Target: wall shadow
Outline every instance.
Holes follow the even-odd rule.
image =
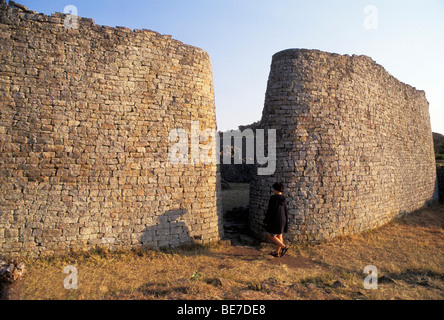
[[[188,214],[187,210],[171,210],[158,217],[158,224],[145,228],[142,233],[141,241],[144,247],[156,249],[171,247],[176,247],[181,245],[194,243],[195,238],[191,236],[189,227],[186,223],[186,219],[184,217]]]
[[[434,198],[438,200],[440,202],[444,202],[444,165],[438,165],[436,166],[437,174],[437,178],[435,186],[435,193]]]
[[[423,208],[413,212],[404,214],[395,218],[395,222],[405,225],[434,229],[444,229],[444,204],[440,203],[436,203],[436,204],[423,207]]]

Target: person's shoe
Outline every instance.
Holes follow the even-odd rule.
[[[280,257],[282,257],[286,254],[289,249],[290,248],[286,247],[282,249],[280,253]]]
[[[269,254],[271,255],[278,258],[280,257],[280,255],[274,251]]]

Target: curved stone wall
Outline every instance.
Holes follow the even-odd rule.
[[[10,7],[0,0],[0,103],[0,254],[55,252],[73,248],[100,246],[112,248],[131,248],[143,245],[151,247],[173,246],[194,241],[204,243],[219,240],[222,228],[221,212],[217,204],[220,187],[216,165],[173,165],[168,162],[169,133],[176,128],[185,129],[190,135],[192,121],[199,121],[201,130],[209,129],[216,130],[216,124],[211,62],[208,53],[152,31],[98,26],[91,19],[79,18],[78,28],[67,29],[64,22],[67,16],[59,13],[49,16],[18,7]]]
[[[264,236],[261,225],[274,182],[281,181],[286,185],[291,220],[288,238],[295,241],[317,241],[360,232],[382,225],[400,213],[413,211],[422,207],[430,201],[437,199],[436,184],[436,172],[428,103],[424,92],[402,83],[393,77],[382,67],[366,56],[345,56],[312,50],[287,50],[276,54],[273,58],[261,125],[265,129],[277,129],[277,171],[272,177],[255,177],[251,187],[251,223],[258,236]]]

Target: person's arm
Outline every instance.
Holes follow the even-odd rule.
[[[270,220],[270,215],[272,211],[272,200],[274,199],[270,198],[268,206],[263,224],[266,226],[267,225],[269,220]]]
[[[286,200],[284,204],[284,208],[286,219],[286,223],[284,231],[286,234],[288,231],[289,224],[288,211],[288,207],[287,202]]]
[[[285,206],[284,204],[285,212],[285,213],[287,221],[288,223],[288,204],[286,200],[285,202]]]

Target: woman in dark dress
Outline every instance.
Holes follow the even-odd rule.
[[[270,199],[268,207],[265,218],[263,222],[267,233],[267,237],[277,245],[276,250],[270,254],[276,257],[280,257],[284,256],[287,252],[289,248],[283,243],[283,233],[286,233],[288,230],[288,211],[286,198],[282,194],[284,190],[284,185],[281,183],[276,183],[273,185],[274,195]]]

